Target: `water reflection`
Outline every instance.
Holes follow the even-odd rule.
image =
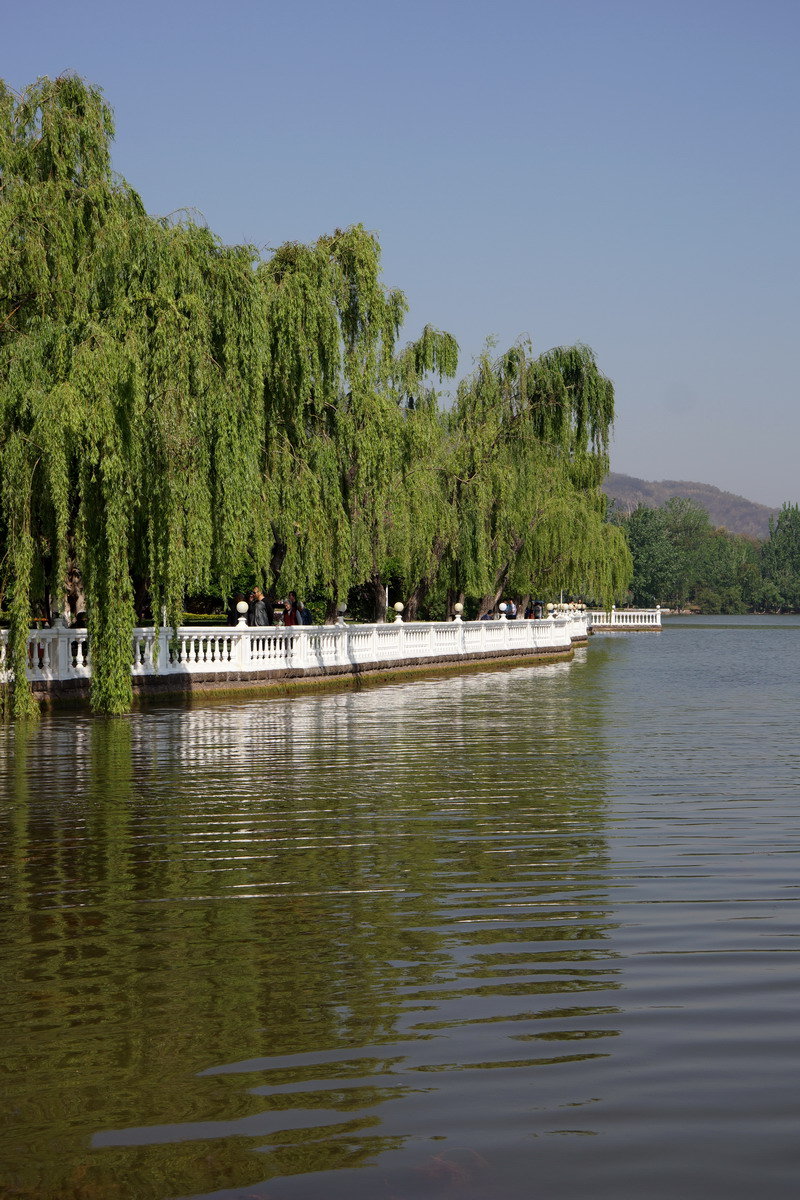
[[[591,693],[574,685],[575,664],[456,677],[340,694],[194,708],[162,707],[113,722],[60,713],[32,732],[7,732],[7,770],[0,785],[1,867],[8,882],[0,918],[0,948],[10,964],[5,1010],[13,1032],[0,1049],[14,1120],[0,1147],[4,1174],[17,1196],[165,1197],[270,1186],[258,1195],[356,1195],[393,1195],[380,1170],[407,1172],[404,1195],[439,1195],[456,1180],[467,1188],[487,1186],[474,1125],[502,1129],[541,1102],[558,1071],[565,1105],[590,1103],[592,1073],[614,1045],[618,962],[608,943],[608,853],[605,835],[606,758],[602,675]],[[372,1175],[341,1170],[372,1166]]]

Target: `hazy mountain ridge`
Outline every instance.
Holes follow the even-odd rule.
[[[626,513],[632,512],[639,504],[657,508],[674,496],[687,497],[706,509],[714,526],[724,528],[733,533],[763,539],[768,536],[770,516],[775,516],[781,510],[750,501],[743,497],[700,482],[670,480],[650,481],[617,473],[610,473],[602,485],[605,494],[616,501],[619,508]]]

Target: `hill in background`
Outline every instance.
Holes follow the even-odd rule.
[[[666,480],[653,482],[622,474],[610,473],[603,484],[605,494],[616,501],[618,507],[626,514],[631,512],[640,504],[653,508],[659,507],[673,497],[687,497],[705,509],[715,527],[722,527],[730,532],[760,539],[767,538],[769,517],[777,515],[779,511],[709,485],[697,482]]]

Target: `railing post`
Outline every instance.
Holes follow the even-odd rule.
[[[70,631],[68,626],[60,625],[57,631],[57,638],[55,662],[55,672],[57,680],[64,680],[69,677],[70,659],[70,644],[69,639]]]
[[[336,632],[337,641],[336,648],[336,664],[343,666],[347,665],[348,659],[348,630],[346,625],[342,622],[341,626],[337,627]]]
[[[250,667],[250,639],[247,626],[238,624],[230,634],[235,643],[232,647],[231,661],[239,672],[247,672]]]
[[[291,640],[291,661],[293,669],[306,669],[308,663],[306,627],[302,626],[292,627]]]
[[[157,641],[154,637],[154,670],[159,674],[168,673],[171,668],[169,653],[169,646],[171,630],[163,624],[159,627]]]

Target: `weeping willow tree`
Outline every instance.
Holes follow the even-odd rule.
[[[489,610],[506,587],[517,592],[560,589],[609,598],[623,591],[631,574],[630,558],[624,537],[605,522],[605,501],[599,487],[608,469],[608,443],[613,417],[613,384],[600,373],[591,350],[583,346],[557,348],[533,359],[527,345],[517,345],[495,361],[485,352],[472,375],[460,386],[450,425],[452,464],[449,475],[451,505],[458,514],[458,533],[443,564],[451,577],[453,590],[481,597],[481,611]]]
[[[352,588],[368,580],[378,588],[388,560],[408,558],[412,525],[404,519],[409,496],[417,494],[407,481],[408,445],[407,416],[418,399],[431,395],[424,382],[427,375],[453,376],[458,362],[455,339],[426,325],[419,339],[396,354],[396,339],[408,306],[403,292],[385,289],[380,277],[380,248],[374,236],[358,225],[321,238],[313,245],[287,244],[258,270],[267,302],[265,384],[267,413],[264,470],[267,489],[266,508],[272,535],[271,559],[260,566],[268,587],[314,590],[328,597],[330,613]]]
[[[286,245],[259,269],[267,305],[265,384],[267,420],[264,466],[273,549],[269,566],[275,587],[322,588],[333,604],[369,574],[375,559],[384,553],[383,516],[396,439],[398,411],[388,386],[395,342],[407,308],[402,292],[387,290],[380,281],[380,251],[376,239],[359,225],[319,239],[313,246]]]
[[[381,564],[370,577],[374,592],[376,609],[381,617],[385,608],[385,584],[389,576],[399,584],[406,598],[406,617],[414,620],[420,598],[424,597],[438,573],[442,547],[449,543],[454,530],[454,514],[447,504],[442,481],[445,464],[446,430],[436,385],[455,376],[458,365],[458,346],[452,335],[427,325],[418,340],[408,343],[396,357],[392,370],[392,385],[400,416],[394,460],[394,474],[388,495],[386,553]]]
[[[18,714],[31,711],[32,699],[24,681],[25,639],[34,593],[44,585],[55,598],[63,594],[66,558],[78,559],[83,575],[92,652],[92,703],[97,710],[123,712],[131,703],[130,661],[136,579],[145,579],[155,610],[177,624],[185,592],[225,581],[258,536],[257,507],[261,486],[264,297],[255,275],[252,249],[223,247],[207,230],[188,223],[169,223],[148,217],[137,195],[111,172],[109,149],[114,121],[99,91],[72,77],[39,81],[20,97],[0,91],[0,216],[3,251],[0,281],[0,470],[10,591],[10,658],[15,680],[13,707]],[[45,578],[34,578],[37,559]]]
[[[377,239],[358,224],[308,244],[288,243],[263,261],[250,246],[227,246],[194,221],[148,216],[138,195],[110,169],[113,116],[100,91],[73,77],[40,80],[20,96],[0,84],[0,587],[8,617],[13,712],[21,716],[36,710],[25,675],[30,618],[35,608],[63,609],[67,571],[78,566],[86,598],[92,660],[92,707],[117,714],[131,707],[131,631],[148,603],[156,620],[178,625],[186,594],[211,591],[225,597],[243,572],[272,592],[313,589],[334,607],[354,586],[370,583],[378,596],[390,575],[406,592],[411,616],[430,590],[490,596],[505,586],[565,586],[611,595],[628,569],[620,533],[604,525],[601,493],[614,393],[583,346],[553,351],[534,360],[519,346],[493,364],[486,356],[460,388],[453,413],[442,411],[434,385],[456,374],[458,349],[452,336],[429,327],[401,350],[396,343],[407,309],[404,293],[384,287]]]

